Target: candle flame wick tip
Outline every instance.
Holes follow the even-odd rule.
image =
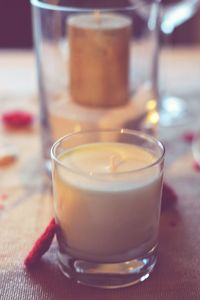
[[[94,13],[94,16],[97,22],[100,23],[101,19],[101,15],[100,10],[96,10]]]

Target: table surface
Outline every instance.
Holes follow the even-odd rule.
[[[161,215],[159,244],[159,258],[155,269],[150,278],[143,283],[132,287],[116,290],[103,290],[81,286],[64,277],[58,269],[56,262],[56,243],[54,242],[49,250],[44,256],[40,264],[33,271],[27,271],[23,265],[23,260],[33,244],[48,223],[52,215],[52,197],[42,168],[41,145],[38,121],[38,105],[33,52],[22,51],[0,51],[0,113],[15,109],[25,109],[35,115],[35,121],[31,129],[23,130],[12,130],[4,127],[0,120],[0,146],[9,145],[15,147],[18,152],[18,158],[16,162],[6,167],[0,167],[0,299],[8,300],[15,299],[25,300],[30,299],[48,300],[55,299],[179,299],[200,299],[200,229],[199,225],[200,215],[200,172],[194,170],[191,145],[185,142],[182,137],[183,133],[189,130],[197,131],[200,127],[200,84],[200,48],[177,49],[170,53],[164,53],[162,57],[171,58],[165,67],[169,68],[168,84],[172,90],[185,99],[189,113],[188,117],[182,119],[182,123],[177,126],[161,128],[159,134],[166,147],[166,156],[165,179],[174,189],[178,195],[178,201],[176,205],[162,211]]]

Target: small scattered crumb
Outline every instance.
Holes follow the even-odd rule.
[[[5,146],[0,147],[0,167],[2,167],[12,164],[17,158],[17,152],[15,148],[15,147],[9,145],[5,145]]]

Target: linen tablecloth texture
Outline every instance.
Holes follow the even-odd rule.
[[[200,299],[200,225],[200,173],[194,170],[192,166],[193,160],[191,150],[191,146],[182,140],[182,134],[187,130],[195,130],[200,129],[200,106],[199,102],[200,92],[199,82],[200,78],[200,47],[190,50],[178,49],[173,55],[171,62],[172,66],[171,89],[175,88],[185,97],[191,116],[179,127],[163,128],[160,132],[160,137],[164,142],[167,150],[165,180],[176,190],[179,199],[176,205],[163,211],[161,215],[160,232],[159,258],[155,269],[150,278],[143,283],[132,287],[116,290],[102,290],[78,285],[72,281],[65,278],[58,269],[56,262],[56,242],[44,256],[40,264],[33,271],[27,271],[23,265],[23,260],[37,238],[42,232],[52,216],[52,200],[51,193],[42,169],[41,148],[37,118],[31,130],[9,130],[0,125],[0,146],[7,144],[15,145],[19,153],[18,161],[6,168],[0,168],[0,300],[21,300],[36,299],[40,300],[89,299],[135,299],[139,300],[154,299],[160,300],[169,299]],[[38,116],[38,101],[36,96],[36,90],[33,53],[24,52],[0,52],[0,113],[12,109],[26,109]]]

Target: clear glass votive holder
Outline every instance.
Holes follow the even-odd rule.
[[[58,225],[57,237],[58,245],[58,263],[63,274],[82,284],[104,288],[114,288],[125,287],[145,280],[153,270],[157,259],[158,236],[162,188],[164,157],[164,147],[159,141],[150,136],[140,132],[124,129],[87,131],[69,134],[58,140],[51,149],[54,204],[55,217]]]
[[[116,128],[126,128],[146,131],[154,134],[158,123],[157,102],[157,81],[159,14],[159,1],[146,2],[141,1],[101,0],[89,0],[85,1],[73,0],[30,0],[32,7],[34,37],[37,62],[38,78],[41,113],[41,124],[44,155],[47,164],[49,160],[50,147],[55,140],[68,133],[82,130]]]

